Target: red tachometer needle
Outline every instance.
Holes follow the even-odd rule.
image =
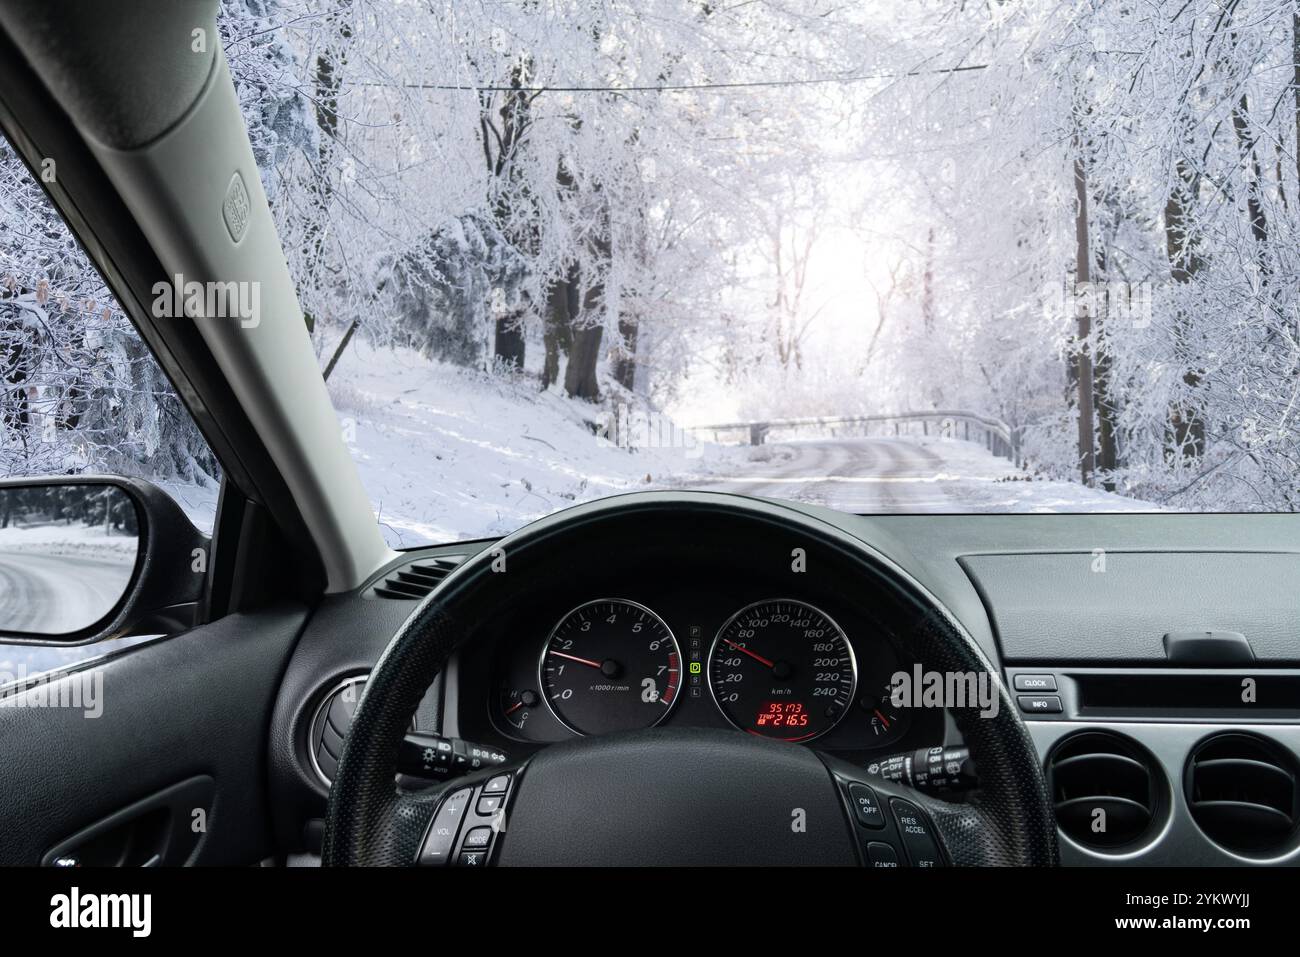
[[[724,641],[733,648],[749,656],[769,668],[775,667],[775,663],[751,650],[732,641],[724,638]]]
[[[591,660],[570,655],[559,651],[549,650],[548,653],[554,655],[576,662],[593,667],[598,669],[602,668],[602,663]]]

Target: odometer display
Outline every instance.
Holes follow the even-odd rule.
[[[680,684],[680,650],[668,626],[646,607],[624,599],[603,599],[582,605],[565,615],[551,632],[540,658],[539,678],[544,698],[560,721],[578,734],[591,735],[653,726],[664,718],[675,702]]]
[[[729,720],[739,728],[756,735],[791,741],[807,741],[832,729],[844,715],[854,699],[857,678],[855,657],[845,634],[826,613],[800,601],[778,599],[755,603],[740,610],[720,629],[710,652],[708,679],[718,705]]]

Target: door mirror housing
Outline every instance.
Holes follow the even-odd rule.
[[[198,531],[171,497],[146,481],[119,477],[80,475],[0,480],[0,642],[12,644],[81,644],[134,634],[169,633],[193,626],[204,591],[210,540]]]

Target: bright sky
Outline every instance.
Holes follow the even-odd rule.
[[[747,419],[761,409],[767,414],[780,414],[787,405],[790,415],[809,414],[806,406],[820,395],[829,404],[819,414],[858,411],[838,405],[859,400],[872,383],[859,379],[860,362],[878,318],[876,294],[872,282],[885,290],[889,280],[889,265],[900,256],[900,248],[882,237],[869,240],[859,232],[842,225],[825,229],[815,248],[809,267],[809,280],[805,298],[809,312],[820,309],[803,342],[803,370],[792,383],[755,383],[758,396],[722,382],[712,361],[698,363],[681,390],[682,399],[665,411],[682,425]],[[763,301],[752,295],[749,316],[755,337],[763,335],[764,327]],[[768,274],[756,278],[757,289],[770,301],[773,282]]]

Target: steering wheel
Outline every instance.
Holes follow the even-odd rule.
[[[998,673],[963,627],[909,574],[864,542],[804,511],[770,502],[704,492],[647,492],[609,498],[569,509],[533,523],[465,562],[419,605],[384,651],[370,676],[348,732],[329,799],[323,853],[324,866],[401,866],[444,861],[452,846],[429,850],[444,830],[484,849],[479,861],[504,865],[773,864],[832,864],[889,863],[889,852],[920,865],[1054,865],[1058,863],[1055,820],[1036,750]],[[902,652],[932,672],[990,675],[998,706],[982,717],[978,704],[949,708],[979,771],[979,788],[960,801],[941,800],[807,748],[730,730],[654,729],[580,738],[549,746],[522,762],[476,773],[435,788],[408,791],[397,784],[398,749],[420,699],[459,646],[473,639],[481,623],[513,598],[511,584],[574,548],[593,549],[592,562],[621,540],[630,549],[647,523],[681,526],[683,549],[690,548],[690,530],[722,524],[803,548],[809,562],[845,563],[875,603],[889,603]],[[498,811],[489,830],[486,818],[467,819],[485,808]]]

